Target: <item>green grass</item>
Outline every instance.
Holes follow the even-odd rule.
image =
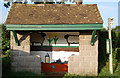
[[[18,77],[16,78],[20,77],[18,78],[24,77],[37,78],[35,77],[44,78],[46,76],[43,74],[37,74],[32,72],[24,71],[17,72],[11,71],[10,71],[8,72],[3,73],[2,77],[4,78],[5,77],[9,77],[7,78],[12,77],[13,78],[14,77]]]
[[[120,65],[120,63],[117,67],[114,63],[113,66],[113,74],[110,74],[109,67],[109,63],[107,63],[106,66],[104,66],[99,74],[99,76],[120,76],[120,67],[119,69]]]
[[[24,71],[17,72],[13,71],[11,71],[11,59],[7,57],[3,57],[2,60],[2,78],[29,78],[27,77],[32,78],[45,78],[45,75],[43,74],[37,74],[32,72]]]

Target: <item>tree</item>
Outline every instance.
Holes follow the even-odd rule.
[[[29,2],[26,0],[23,2],[21,0],[17,0],[14,2],[11,3],[13,3],[26,4]],[[55,4],[55,2],[54,1],[46,0],[48,1],[44,0],[46,4]],[[4,3],[4,6],[7,8],[11,7],[10,6],[10,4],[11,2],[6,2],[8,3]],[[33,0],[30,1],[35,3],[33,4],[44,4],[44,2],[42,1],[38,2],[34,2]],[[56,2],[56,4],[66,4],[61,0],[60,2]]]
[[[107,31],[106,28],[102,28],[104,29],[101,29],[101,31]]]
[[[112,29],[113,34],[112,32],[113,40],[114,49],[115,48],[120,48],[120,44],[119,46],[120,40],[120,26],[116,26],[116,27]]]
[[[111,30],[113,31],[120,32],[120,26],[116,26],[116,27]]]
[[[2,56],[5,56],[10,57],[10,33],[7,29],[6,31],[6,26],[5,28],[4,24],[1,24],[0,26],[2,29],[2,35],[1,33],[2,39]]]

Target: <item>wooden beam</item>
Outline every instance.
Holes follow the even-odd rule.
[[[17,46],[19,45],[18,42],[17,35],[15,31],[16,30],[13,30],[13,34],[15,41],[15,42]]]
[[[109,55],[109,69],[111,74],[113,74],[113,66],[112,53],[112,42],[111,29],[111,18],[108,18],[108,26],[109,28],[108,33],[110,41],[111,53]]]
[[[31,51],[60,51],[73,52],[79,52],[79,46],[31,46]]]
[[[92,34],[91,45],[93,46],[94,45],[94,41],[96,33],[96,30],[94,30]]]

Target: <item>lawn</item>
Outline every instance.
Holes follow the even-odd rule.
[[[31,72],[24,71],[16,72],[11,71],[7,72],[3,73],[3,74],[2,78],[10,78],[8,77],[13,78],[28,78],[26,77],[31,78],[45,78],[45,75],[43,74],[38,74]]]
[[[45,75],[43,74],[37,74],[32,72],[22,71],[19,72],[11,71],[11,62],[10,58],[5,57],[3,58],[2,59],[2,78],[28,78],[26,77],[33,78],[45,78]]]

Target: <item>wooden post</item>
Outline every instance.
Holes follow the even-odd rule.
[[[44,4],[46,4],[46,0],[44,0]]]
[[[111,18],[108,18],[108,26],[109,28],[108,33],[110,41],[111,53],[109,55],[109,69],[111,74],[113,74],[113,70],[112,61],[112,44],[111,31],[111,25],[110,21],[111,23]]]
[[[94,45],[94,41],[96,33],[96,30],[94,30],[92,34],[91,43],[92,47]]]
[[[13,33],[16,45],[18,46],[18,44],[19,46],[18,41],[17,35],[14,29],[13,32]]]

